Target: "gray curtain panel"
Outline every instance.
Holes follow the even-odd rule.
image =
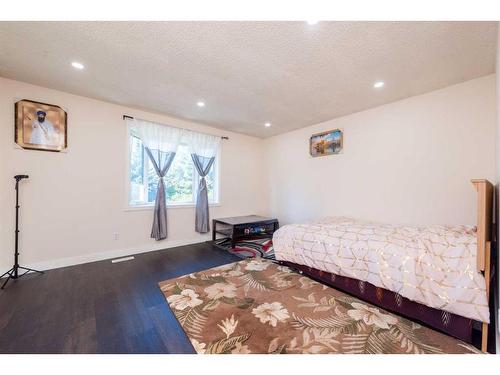
[[[195,220],[195,230],[200,233],[206,233],[210,231],[209,216],[208,191],[205,178],[213,164],[215,160],[215,157],[208,158],[195,154],[191,154],[194,165],[197,171],[200,176],[200,180],[197,194]]]
[[[151,233],[151,238],[155,238],[157,240],[161,240],[167,238],[167,213],[164,177],[168,171],[176,154],[175,152],[163,152],[159,150],[152,150],[147,147],[145,147],[146,152],[159,178],[155,202],[154,213],[154,218]]]

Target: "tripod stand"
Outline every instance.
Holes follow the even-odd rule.
[[[9,275],[5,281],[0,289],[4,289],[4,288],[10,279],[17,279],[25,275],[30,272],[34,272],[38,273],[43,274],[43,272],[32,269],[26,267],[20,266],[18,261],[19,255],[18,245],[19,239],[18,240],[19,231],[18,227],[19,217],[19,181],[25,178],[29,178],[29,175],[16,175],[14,177],[16,181],[15,185],[16,195],[16,218],[15,241],[14,264],[13,268],[3,274],[0,278],[1,280],[4,276]],[[20,269],[25,271],[23,273],[19,274]]]

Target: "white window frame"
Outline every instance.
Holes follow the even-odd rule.
[[[154,207],[154,203],[142,204],[130,204],[130,162],[131,164],[130,144],[131,126],[127,123],[126,130],[126,157],[125,186],[126,186],[125,193],[125,198],[124,211],[131,211],[152,210]],[[221,206],[220,191],[221,184],[220,183],[221,157],[221,147],[219,147],[213,167],[215,172],[214,191],[214,202],[209,202],[209,206],[214,207]],[[189,202],[187,203],[167,203],[167,208],[196,208],[196,202]],[[193,178],[193,198],[195,201],[200,178],[199,174],[195,171],[195,178]],[[147,175],[146,168],[142,168],[145,175],[143,178],[145,185],[147,181]],[[148,155],[145,155],[144,159],[149,163]]]

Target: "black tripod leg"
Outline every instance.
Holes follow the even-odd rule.
[[[4,289],[4,288],[8,282],[12,277],[11,271],[12,272],[14,271],[12,270],[9,271],[3,275],[7,274],[9,275],[5,281],[0,289]]]
[[[44,272],[43,271],[39,271],[34,269],[28,268],[21,266],[19,266],[19,269],[23,269],[29,272],[31,271],[32,272],[41,273],[39,274],[44,274]]]
[[[13,270],[14,269],[10,269],[10,270],[1,275],[0,278],[1,279],[6,275],[10,275]]]

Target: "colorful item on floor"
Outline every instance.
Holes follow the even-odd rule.
[[[273,244],[271,239],[261,239],[255,240],[239,241],[235,244],[234,248],[231,247],[230,240],[228,239],[226,240],[218,241],[216,245],[223,248],[229,252],[238,256],[242,258],[253,258],[258,257],[275,260],[274,249]]]

